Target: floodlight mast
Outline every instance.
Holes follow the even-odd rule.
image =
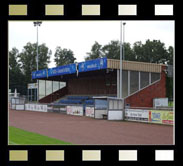
[[[120,83],[119,90],[119,98],[122,98],[122,20],[120,23],[120,82],[119,85]]]
[[[124,28],[126,24],[125,21],[123,24],[121,20],[120,27],[120,79],[119,83],[120,81],[119,85],[120,83],[119,88],[119,98],[123,99],[122,98],[122,93],[123,95],[122,90],[122,63],[124,62],[122,62],[124,59],[125,58],[124,53],[124,45],[125,33],[124,29],[125,30]],[[123,41],[122,38],[122,30],[123,32]]]
[[[38,27],[41,26],[42,22],[40,21],[36,21],[34,22],[33,23],[35,27],[36,25],[37,29],[37,57],[36,55],[37,59],[36,57],[37,68],[37,72],[39,70],[38,61],[39,63],[38,54]],[[38,79],[37,81],[37,103],[39,98],[38,89]]]
[[[38,27],[41,26],[42,22],[41,21],[32,22],[35,24],[33,25],[37,27],[37,60],[36,58],[37,66],[37,72],[39,70],[38,61],[39,63],[38,56]]]
[[[123,26],[123,60],[125,60],[125,49],[124,45],[125,41],[125,27],[126,23],[124,21]]]

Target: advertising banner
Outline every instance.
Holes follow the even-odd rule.
[[[85,62],[78,63],[78,68],[79,72],[83,72],[97,70],[106,69],[107,67],[107,58],[100,58],[98,59],[85,61]]]
[[[32,79],[44,78],[47,77],[47,69],[42,69],[44,70],[33,71],[32,74]]]
[[[33,104],[25,104],[25,110],[35,111],[42,112],[47,112],[47,105]]]
[[[81,106],[68,106],[66,107],[67,113],[67,114],[74,115],[83,116],[83,107]]]
[[[149,122],[153,123],[166,124],[173,125],[174,123],[173,116],[174,116],[172,111],[164,111],[152,110],[150,111],[149,112]]]
[[[134,109],[125,109],[125,119],[128,120],[140,121],[144,121],[148,122],[149,116],[149,110]]]
[[[24,110],[24,105],[16,105],[16,110]]]
[[[94,117],[94,107],[86,107],[85,110],[85,115],[88,117]]]
[[[76,64],[68,64],[70,65],[61,66],[53,68],[48,69],[48,77],[60,75],[71,74],[76,73]]]

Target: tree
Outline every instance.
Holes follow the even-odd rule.
[[[10,88],[13,93],[15,89],[16,88],[19,93],[22,94],[26,94],[26,88],[24,80],[24,76],[20,68],[20,64],[18,63],[17,58],[19,54],[19,53],[18,49],[14,48],[12,48],[12,49],[9,53],[9,90]]]
[[[173,99],[173,77],[166,77],[166,92],[167,96],[169,99]],[[168,61],[167,59],[168,65],[173,65],[173,56],[174,54],[173,53],[174,51],[172,46],[169,46],[168,51],[167,49],[168,53]]]
[[[168,51],[167,49],[168,53],[168,57],[167,60],[169,65],[173,65],[173,54],[174,50],[172,46],[169,46]]]
[[[115,40],[117,41],[112,41],[108,44],[103,46],[102,49],[102,50],[105,54],[106,57],[110,59],[120,59],[120,45],[119,41]]]
[[[72,63],[75,63],[73,62],[77,59],[74,57],[73,51],[69,49],[64,49],[66,48],[62,49],[61,47],[57,47],[56,50],[55,55],[54,53],[55,58],[54,60],[56,64],[56,66],[60,66],[65,65]]]
[[[86,60],[99,58],[106,57],[110,59],[120,59],[120,42],[117,40],[113,40],[111,41],[107,44],[102,47],[102,45],[101,45],[97,42],[94,43],[91,49],[91,52],[86,54],[88,54],[88,56],[84,59]],[[134,56],[133,51],[131,48],[131,47],[129,43],[124,43],[125,55],[125,60],[134,60]]]
[[[25,82],[28,83],[33,82],[33,81],[31,77],[32,71],[38,70],[37,69],[37,65],[36,61],[37,55],[37,44],[31,44],[29,41],[26,46],[25,45],[23,50],[19,55],[19,60],[20,66],[24,75],[25,75]],[[48,64],[50,63],[51,50],[49,50],[48,46],[47,48],[45,44],[42,44],[38,46],[38,62],[39,70],[43,69],[48,68]]]
[[[165,64],[166,61],[167,63],[168,57],[168,53],[165,47],[165,44],[160,42],[160,40],[152,40],[154,41],[147,40],[145,44],[143,44],[140,42],[138,42],[134,43],[133,48],[134,53],[137,61],[153,63],[161,63]]]
[[[101,45],[97,42],[95,40],[95,42],[92,47],[91,50],[92,51],[87,53],[87,55],[89,56],[85,57],[85,60],[95,59],[103,57],[102,56],[102,55],[100,51],[102,51],[102,45]]]
[[[110,59],[120,59],[120,43],[117,39],[116,41],[112,41],[108,44],[103,46],[102,49],[105,54],[106,54],[105,56]],[[124,51],[125,53],[124,60],[134,61],[135,59],[135,57],[132,49],[130,43],[123,43],[124,45]],[[122,48],[123,50],[123,47]]]

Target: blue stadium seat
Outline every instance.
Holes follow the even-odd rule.
[[[87,96],[68,96],[67,99],[74,100],[86,100],[90,98]]]
[[[69,99],[71,100],[65,99],[63,99],[59,101],[59,103],[68,104],[82,104],[82,101],[80,100],[73,100]]]
[[[94,100],[85,100],[85,104],[88,105],[94,105]]]

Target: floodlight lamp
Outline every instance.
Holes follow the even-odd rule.
[[[41,21],[32,22],[34,23],[34,26],[40,26],[42,22]]]
[[[38,24],[39,27],[42,23],[41,21],[40,21],[36,23]]]

